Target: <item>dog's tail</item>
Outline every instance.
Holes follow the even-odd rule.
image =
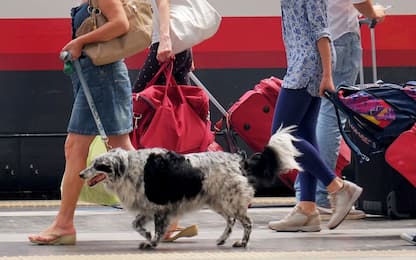
[[[301,171],[302,169],[298,162],[296,161],[296,157],[303,155],[298,151],[294,145],[294,142],[300,141],[291,134],[294,130],[295,126],[284,127],[280,127],[271,137],[263,152],[255,154],[246,160],[244,167],[248,175],[252,182],[257,182],[260,180],[273,180],[278,174],[287,172],[291,170],[296,170]]]

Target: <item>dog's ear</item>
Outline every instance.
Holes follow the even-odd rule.
[[[96,158],[94,162],[94,167],[97,171],[105,173],[110,176],[112,175],[119,176],[123,175],[127,167],[127,165],[126,165],[128,156],[127,151],[120,149],[112,149],[106,153]]]
[[[124,157],[115,157],[114,164],[114,174],[118,176],[122,176],[125,172],[127,167],[127,165],[125,165],[125,162]]]
[[[147,158],[144,168],[145,171],[155,171],[156,169],[160,169],[165,168],[165,159],[162,154],[154,153],[150,153]]]
[[[165,154],[165,158],[172,163],[173,162],[177,163],[181,163],[185,161],[185,157],[184,156],[177,153],[173,151],[169,151]]]
[[[249,177],[254,177],[257,179],[269,180],[272,181],[277,175],[277,170],[279,166],[279,162],[276,157],[275,153],[270,147],[266,147],[262,153],[256,153],[254,154],[244,162],[244,169],[247,173]]]
[[[160,205],[164,205],[168,203],[173,203],[183,199],[195,197],[201,190],[204,177],[203,173],[198,169],[194,168],[184,156],[173,152],[166,152],[168,153],[149,156],[144,169],[144,184],[146,197],[152,202]]]
[[[112,168],[111,165],[106,164],[101,161],[97,161],[94,163],[94,167],[96,171],[100,172],[107,173],[107,174],[112,172]]]

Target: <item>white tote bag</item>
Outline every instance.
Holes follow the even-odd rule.
[[[171,36],[173,52],[176,54],[194,46],[211,37],[217,32],[221,22],[221,16],[207,0],[171,0],[170,10],[171,22]]]

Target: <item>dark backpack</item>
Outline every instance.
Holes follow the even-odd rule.
[[[416,121],[416,87],[409,84],[402,86],[394,84],[372,84],[361,86],[340,86],[335,94],[327,92],[326,96],[333,102],[337,109],[337,115],[339,108],[347,117],[350,130],[354,132],[363,142],[369,146],[372,152],[384,151],[401,133],[411,128]],[[368,161],[369,159],[366,155],[362,154],[358,148],[353,144],[351,140],[346,134],[340,125],[340,130],[345,140],[352,150],[358,154],[362,159]]]

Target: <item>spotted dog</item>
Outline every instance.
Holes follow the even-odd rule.
[[[253,183],[258,180],[274,178],[279,173],[294,169],[302,170],[294,158],[301,155],[292,143],[297,140],[291,134],[293,127],[279,129],[271,138],[264,151],[255,155],[248,159],[236,153],[221,152],[206,152],[181,155],[174,152],[159,148],[142,149],[135,151],[127,151],[120,149],[114,149],[96,158],[91,165],[80,173],[80,177],[88,180],[88,185],[93,186],[103,180],[105,187],[117,195],[125,208],[134,214],[133,228],[147,240],[139,244],[139,248],[143,249],[156,247],[163,236],[172,220],[185,213],[199,209],[206,205],[226,219],[226,226],[224,231],[217,241],[217,245],[223,245],[231,233],[234,224],[236,220],[242,224],[244,231],[242,239],[233,243],[233,247],[246,247],[252,230],[252,222],[247,213],[248,207],[254,195]],[[155,225],[154,236],[145,228],[145,224],[153,219]]]

